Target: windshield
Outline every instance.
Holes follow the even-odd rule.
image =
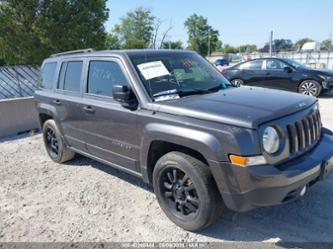
[[[307,68],[307,66],[303,64],[290,59],[285,59],[285,61],[297,69],[298,68]]]
[[[154,100],[157,101],[178,98],[188,95],[197,94],[204,94],[231,87],[231,85],[212,65],[196,53],[188,52],[168,52],[164,51],[148,52],[143,51],[139,54],[128,54],[137,71],[147,91]]]

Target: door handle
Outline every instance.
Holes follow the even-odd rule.
[[[61,105],[61,103],[59,99],[55,99],[57,100],[53,100],[53,103],[57,105]]]
[[[82,108],[84,109],[84,110],[89,113],[94,113],[95,112],[95,108],[94,110],[91,106],[86,106]]]

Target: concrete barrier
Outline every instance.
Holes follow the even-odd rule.
[[[28,131],[34,129],[40,129],[39,124],[37,111],[35,110],[34,97],[24,97],[20,98],[5,99],[0,100],[0,137],[2,137],[19,134],[17,133]]]

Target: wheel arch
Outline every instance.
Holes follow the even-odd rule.
[[[179,151],[191,155],[209,166],[210,161],[220,161],[224,159],[222,147],[219,141],[212,135],[205,132],[170,125],[160,124],[148,124],[145,129],[141,145],[140,162],[140,166],[143,178],[147,182],[151,182],[153,169],[158,159],[167,153],[173,151]]]

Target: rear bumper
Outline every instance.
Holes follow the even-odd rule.
[[[247,211],[259,207],[269,206],[281,204],[292,200],[300,196],[301,190],[305,187],[310,187],[319,180],[326,178],[333,170],[333,135],[324,132],[319,142],[313,150],[302,156],[287,163],[278,166],[268,165],[241,167],[235,166],[229,163],[219,163],[219,168],[215,164],[212,168],[213,173],[223,199],[227,207],[233,210],[241,212]]]

